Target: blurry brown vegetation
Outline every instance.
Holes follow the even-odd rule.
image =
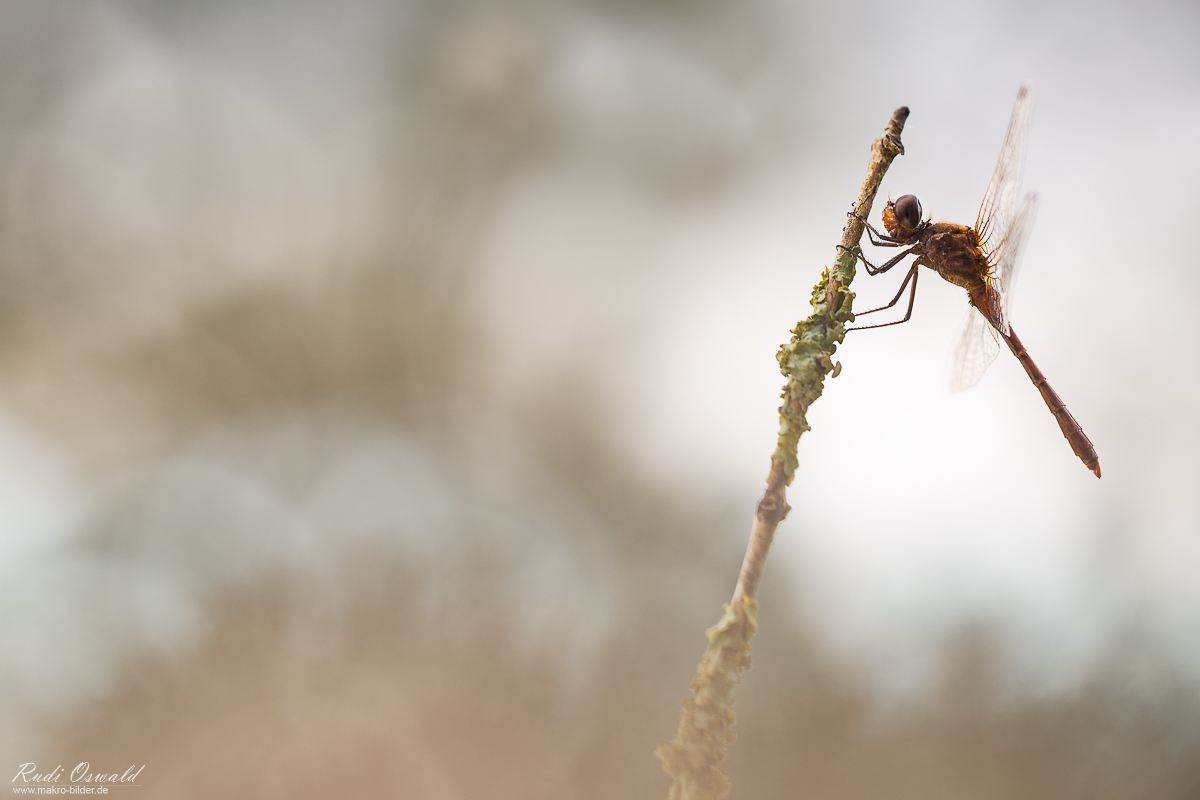
[[[363,263],[333,264],[315,280],[274,279],[194,298],[189,284],[164,282],[130,303],[169,307],[171,321],[129,327],[92,292],[135,292],[138,270],[93,275],[52,257],[70,244],[4,250],[0,396],[7,409],[71,455],[103,498],[61,560],[92,559],[110,579],[82,597],[98,608],[94,672],[112,671],[112,680],[64,709],[22,700],[18,733],[32,747],[5,756],[48,763],[142,764],[146,797],[632,798],[661,796],[668,784],[652,749],[671,734],[704,637],[735,580],[753,498],[718,498],[696,509],[642,477],[607,443],[605,417],[582,363],[516,406],[492,404],[480,368],[493,354],[468,297],[480,240],[509,176],[570,144],[531,86],[548,48],[542,15],[562,5],[527,2],[498,22],[490,3],[413,3],[410,38],[397,42],[390,62],[393,100],[405,119],[382,154],[385,231]],[[938,691],[895,708],[879,704],[868,668],[832,656],[768,569],[751,669],[739,691],[738,736],[728,763],[734,797],[958,798],[1192,798],[1200,796],[1200,704],[1135,630],[1069,694],[1039,695],[1006,687],[988,627],[969,628],[948,645]],[[730,14],[713,4],[659,3],[648,11],[620,2],[589,4],[585,10],[652,31],[666,25],[680,44],[728,75],[766,35],[761,26],[738,20],[730,51],[719,48]],[[188,589],[199,610],[178,644],[122,637],[119,570],[136,564]],[[372,485],[323,511],[310,541],[299,535],[348,454],[393,440],[409,485]],[[268,493],[302,520],[256,552],[257,516],[243,520],[233,490],[190,484],[180,461],[203,462]],[[68,24],[48,58],[22,57],[40,70],[30,106],[7,77],[8,142],[69,83],[67,52],[84,21],[55,5]],[[223,6],[133,3],[126,10],[166,43],[180,40]],[[657,177],[682,190],[718,185],[724,161]],[[370,515],[398,497],[419,509],[411,519]],[[34,31],[58,30],[55,20],[22,7]],[[24,217],[8,216],[5,243]]]
[[[463,607],[429,617],[414,612],[414,595],[424,579],[402,569],[387,570],[380,588],[330,616],[308,586],[276,585],[224,600],[209,641],[183,663],[143,662],[130,670],[118,691],[60,726],[49,753],[85,754],[97,763],[145,762],[156,797],[308,797],[390,795],[416,797],[624,797],[660,795],[665,779],[650,750],[674,725],[680,691],[694,667],[698,636],[728,580],[714,555],[688,564],[679,552],[702,550],[703,531],[628,487],[585,499],[600,508],[615,497],[648,510],[641,523],[612,518],[605,530],[623,556],[613,567],[628,573],[618,607],[620,623],[595,662],[580,666],[521,652],[519,620],[490,604],[504,590],[489,564],[464,566],[479,598],[462,598]],[[1155,671],[1153,655],[1129,642],[1070,696],[1014,699],[1002,688],[986,629],[968,629],[946,649],[945,675],[936,694],[911,708],[880,712],[870,695],[868,677],[830,659],[797,620],[774,612],[768,595],[753,668],[740,691],[738,737],[727,765],[736,797],[907,797],[1062,798],[1193,797],[1200,783],[1195,747],[1200,707],[1184,685]],[[571,691],[560,690],[563,670],[583,669],[587,678]]]

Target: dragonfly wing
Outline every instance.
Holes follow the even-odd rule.
[[[993,283],[1000,295],[1003,317],[1006,322],[1010,319],[1011,300],[1016,272],[1024,246],[1036,214],[1037,204],[1036,196],[1031,193],[1025,196],[1004,237],[994,257],[995,271],[996,276]]]
[[[978,214],[975,229],[979,235],[981,248],[987,253],[995,253],[1012,226],[1024,156],[1026,136],[1032,112],[1033,94],[1031,85],[1027,83],[1020,87],[1010,123],[997,164]]]
[[[1000,348],[999,339],[994,328],[978,309],[971,308],[964,330],[955,352],[951,380],[951,391],[962,391],[975,385],[991,363],[995,360]]]

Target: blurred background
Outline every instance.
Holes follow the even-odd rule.
[[[664,796],[668,782],[651,750],[674,733],[685,688],[733,586],[773,450],[781,376],[774,358],[836,245],[876,137],[899,104],[913,110],[880,199],[914,192],[936,219],[973,223],[1023,79],[1038,92],[1024,182],[1041,200],[1013,304],[1013,325],[1098,449],[1105,477],[1098,482],[1076,459],[1017,362],[1005,352],[974,390],[951,396],[947,365],[967,307],[961,290],[926,275],[911,323],[850,337],[837,354],[845,368],[815,407],[764,584],[753,668],[738,693],[738,739],[727,762],[735,798],[1200,797],[1200,377],[1200,267],[1191,241],[1200,171],[1200,9],[1191,2],[919,4],[680,0],[343,0],[2,0],[0,17],[0,766],[140,766],[143,797],[607,798]],[[859,273],[859,308],[887,302],[901,278]]]

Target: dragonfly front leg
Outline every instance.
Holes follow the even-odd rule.
[[[848,216],[861,222],[867,231],[869,240],[873,246],[884,247],[899,247],[911,243],[911,240],[906,242],[887,235],[881,234],[872,226],[868,220],[860,216],[855,211],[849,211]]]
[[[838,245],[838,248],[852,253],[856,256],[857,260],[861,261],[867,270],[868,274],[874,276],[888,271],[906,256],[912,253],[914,248],[910,248],[904,252],[899,254],[883,264],[877,267],[869,262],[861,253]]]
[[[903,281],[897,294],[891,302],[878,308],[854,314],[856,318],[862,316],[892,307],[897,303],[911,280],[911,287],[908,307],[905,315],[902,319],[892,322],[869,326],[861,326],[844,329],[848,331],[885,327],[909,321],[914,306],[916,289],[919,272],[919,263],[914,263]]]

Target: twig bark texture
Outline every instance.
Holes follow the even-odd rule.
[[[900,136],[910,110],[904,106],[895,111],[882,136],[873,143],[868,173],[843,234],[832,270],[826,268],[811,297],[813,313],[793,329],[791,341],[780,349],[777,358],[787,382],[783,390],[778,443],[772,458],[765,492],[758,504],[754,525],[733,597],[717,625],[705,632],[709,643],[691,685],[692,696],[684,699],[679,728],[671,742],[660,744],[655,752],[674,781],[667,800],[717,800],[727,794],[731,785],[719,767],[734,736],[733,688],[750,665],[750,639],[756,630],[757,590],[775,530],[789,512],[785,490],[796,472],[798,438],[810,428],[805,417],[809,406],[822,394],[825,376],[837,377],[842,366],[831,359],[845,334],[844,324],[853,320],[852,303],[854,295],[848,288],[855,275],[855,256],[864,228],[859,218],[867,219],[881,181],[894,158],[903,152]]]

